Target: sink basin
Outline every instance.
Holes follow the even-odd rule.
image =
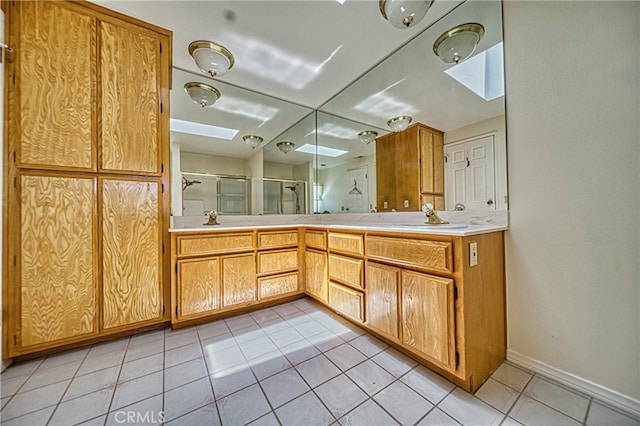
[[[468,227],[468,225],[462,224],[428,224],[424,223],[422,224],[392,224],[391,227],[403,227],[422,228],[445,229],[463,229]]]

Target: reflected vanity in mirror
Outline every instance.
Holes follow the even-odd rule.
[[[476,2],[466,1],[366,73],[315,111],[304,107],[223,83],[224,82],[174,68],[171,98],[172,140],[172,215],[202,215],[204,211],[217,210],[221,215],[236,214],[357,213],[398,210],[419,211],[423,202],[433,202],[437,209],[507,210],[506,141],[502,52],[501,2]],[[385,189],[409,181],[396,174],[393,181],[381,179],[381,160],[395,154],[377,148],[378,140],[400,140],[405,133],[393,133],[387,122],[397,116],[410,116],[412,120],[408,133],[421,126],[441,133],[443,145],[431,152],[434,169],[441,167],[443,189],[418,187],[414,191],[417,198],[406,209],[404,197],[395,207],[384,208]],[[472,55],[459,63],[446,63],[434,53],[434,43],[446,32],[467,23],[477,23],[483,27],[483,35]],[[214,86],[221,94],[211,107],[203,108],[189,98],[183,89],[187,82],[201,82]],[[230,130],[229,139],[205,137],[172,130],[177,120],[207,124]],[[245,135],[258,135],[265,141],[253,149],[242,140]],[[417,182],[424,182],[425,168],[418,167]],[[395,161],[395,171],[407,168],[407,164]],[[409,158],[420,162],[420,154]]]

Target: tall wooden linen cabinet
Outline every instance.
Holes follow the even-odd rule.
[[[85,342],[169,321],[169,268],[168,232],[169,210],[169,100],[172,33],[87,2],[4,1],[8,42],[13,51],[6,56],[5,89],[5,225],[4,291],[5,358]]]

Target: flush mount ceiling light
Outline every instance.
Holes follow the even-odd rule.
[[[245,135],[244,137],[243,135],[243,139],[253,150],[263,142],[263,138],[259,136],[255,135]]]
[[[374,141],[377,136],[378,136],[378,132],[369,130],[365,131],[363,131],[357,134],[361,142],[367,145]]]
[[[415,25],[423,19],[432,4],[433,0],[379,0],[379,8],[382,15],[388,21],[395,27],[401,29],[409,28]]]
[[[397,132],[405,130],[411,122],[412,121],[412,117],[408,116],[398,116],[388,120],[387,124],[391,129],[392,131]]]
[[[288,141],[284,141],[282,142],[278,142],[276,145],[279,150],[283,153],[286,154],[295,148],[295,144],[292,142]]]
[[[434,53],[445,63],[458,63],[465,60],[473,53],[484,34],[484,28],[481,24],[475,23],[467,23],[455,27],[443,33],[435,42],[433,46]]]
[[[214,87],[204,83],[196,82],[189,82],[184,85],[184,89],[192,100],[197,103],[204,108],[213,105],[217,100],[220,96],[220,92]]]
[[[191,43],[188,48],[189,53],[193,58],[196,64],[201,71],[208,74],[212,77],[219,77],[225,74],[234,64],[234,58],[230,51],[224,47],[214,42],[202,40],[198,40]]]

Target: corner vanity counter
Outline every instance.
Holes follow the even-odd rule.
[[[284,218],[252,218],[254,225],[239,222],[208,227],[189,223],[171,228],[172,286],[172,326],[178,327],[221,317],[307,295],[470,391],[474,392],[504,360],[506,351],[504,258],[503,232],[507,223],[477,223],[473,221],[436,226],[427,226],[404,214],[386,222],[362,221],[339,221],[339,217],[293,216],[284,223]]]

